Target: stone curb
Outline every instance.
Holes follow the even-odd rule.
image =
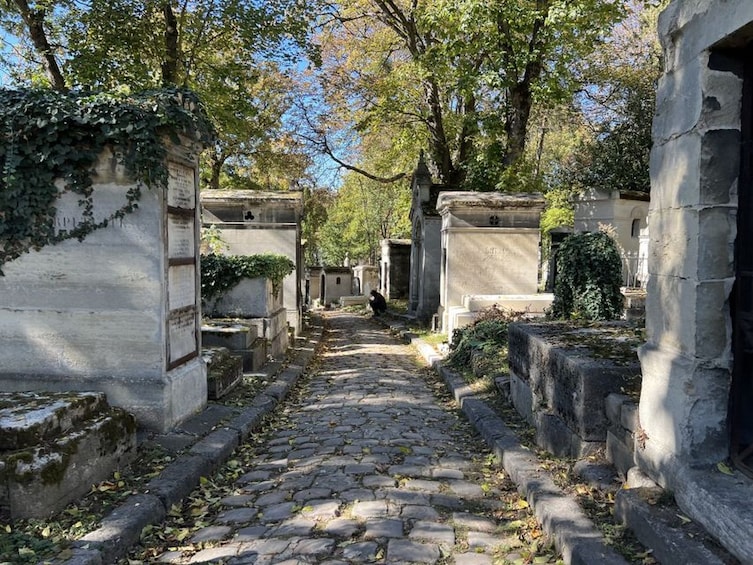
[[[144,527],[161,523],[173,504],[179,503],[199,485],[201,477],[209,474],[221,466],[231,455],[237,446],[248,437],[287,395],[310,363],[323,336],[323,324],[318,320],[313,322],[304,337],[306,344],[296,348],[288,366],[280,372],[272,383],[254,399],[250,406],[222,427],[214,430],[197,440],[184,455],[177,458],[147,485],[147,492],[133,495],[103,518],[100,527],[74,542],[65,558],[54,560],[55,565],[107,565],[124,557],[132,546],[137,543]]]
[[[443,357],[436,352],[434,348],[410,332],[398,330],[403,340],[415,346],[426,362],[441,376],[468,419],[492,450],[529,504],[545,532],[554,540],[566,563],[570,565],[590,565],[597,563],[604,565],[627,565],[627,560],[606,544],[603,536],[573,498],[556,486],[551,475],[540,467],[538,459],[519,443],[517,437],[497,414],[483,402],[476,398],[470,388],[460,376],[442,364]]]

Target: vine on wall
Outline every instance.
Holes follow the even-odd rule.
[[[165,188],[167,180],[165,137],[179,145],[179,133],[206,145],[213,139],[213,128],[197,97],[189,91],[173,89],[146,92],[136,95],[105,93],[64,93],[48,90],[0,90],[0,236],[0,276],[4,264],[31,250],[72,238],[83,240],[88,234],[137,209],[143,187]],[[93,187],[94,167],[100,154],[108,145],[135,183],[124,193],[126,203],[108,217],[98,221],[94,218]],[[55,230],[56,201],[65,191],[77,194],[83,220],[70,230]]]
[[[230,256],[213,254],[201,255],[201,292],[202,300],[207,301],[222,295],[235,286],[244,278],[266,278],[272,281],[273,291],[276,295],[283,278],[294,271],[296,265],[286,256],[275,254],[263,254],[244,256]]]
[[[622,282],[622,263],[616,242],[606,232],[574,234],[566,238],[559,249],[557,275],[554,292],[555,296],[552,308],[553,317],[562,319],[611,320],[619,318],[623,310],[623,297],[620,289]]]

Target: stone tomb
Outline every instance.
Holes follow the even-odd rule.
[[[537,295],[539,268],[540,216],[544,206],[543,196],[536,194],[512,194],[457,192],[443,192],[438,195],[437,207],[442,217],[442,266],[440,276],[440,306],[438,312],[443,330],[450,336],[456,324],[451,313],[454,307],[458,314],[466,310],[462,299],[467,295]]]
[[[606,405],[609,394],[637,389],[640,378],[640,368],[636,352],[635,328],[623,322],[615,322],[595,328],[580,328],[566,322],[549,322],[544,324],[512,323],[509,328],[509,359],[511,399],[516,409],[537,431],[536,438],[537,444],[557,456],[576,458],[586,456],[605,446],[609,426]]]
[[[110,408],[103,393],[20,393],[0,393],[0,520],[34,518],[44,518],[63,509],[68,503],[86,494],[91,486],[111,476],[114,470],[126,466],[136,455],[136,424],[133,416],[118,408]]]
[[[352,268],[353,274],[353,294],[368,296],[372,290],[379,290],[379,269],[377,266],[369,265],[359,265]]]
[[[664,51],[665,71],[659,82],[651,159],[651,201],[649,211],[649,250],[646,313],[646,343],[639,351],[643,377],[639,406],[640,442],[636,442],[635,458],[641,470],[672,492],[684,514],[702,524],[740,561],[749,563],[753,554],[753,461],[737,461],[742,472],[720,473],[717,464],[731,458],[745,459],[745,447],[753,441],[753,388],[751,348],[751,271],[753,179],[749,146],[753,138],[753,70],[750,46],[753,39],[753,3],[748,0],[673,0],[659,18],[659,33]]]
[[[441,239],[442,220],[436,208],[437,198],[441,192],[451,190],[447,186],[433,183],[430,172],[422,154],[416,169],[413,174],[411,187],[412,197],[410,216],[412,227],[409,297],[408,313],[425,322],[431,320],[436,313],[440,303]]]
[[[408,297],[409,291],[411,244],[410,240],[396,239],[386,239],[381,242],[380,276],[381,282],[381,292],[387,300],[394,299],[403,299]]]
[[[352,285],[352,269],[349,267],[323,267],[320,273],[319,296],[320,300],[320,304],[325,306],[338,303],[342,297],[351,295]]]
[[[256,335],[266,340],[268,354],[276,358],[282,357],[288,349],[289,341],[287,318],[287,309],[283,306],[284,294],[283,284],[276,288],[270,280],[265,278],[246,278],[222,295],[209,302],[206,307],[206,313],[211,317],[206,321],[208,326],[225,325],[223,326],[246,325],[253,329],[238,338],[242,344],[245,340],[244,355],[253,357],[259,354],[253,341]],[[218,337],[208,337],[213,343]],[[213,332],[210,326],[208,333]],[[219,344],[227,346],[231,344]]]
[[[641,192],[615,190],[611,191],[601,190],[588,190],[578,196],[574,202],[574,233],[599,232],[602,226],[610,226],[620,249],[623,266],[623,285],[629,287],[645,287],[647,280],[645,265],[647,258],[647,248],[641,249],[641,232],[646,230],[649,204],[649,195]]]
[[[210,190],[201,192],[201,202],[203,209],[203,221],[205,225],[213,225],[219,229],[221,238],[229,247],[222,252],[233,255],[278,254],[288,257],[296,266],[295,270],[283,279],[284,305],[287,311],[286,321],[298,335],[301,331],[303,298],[300,288],[305,275],[301,249],[302,191],[270,192],[250,190]]]
[[[159,431],[167,431],[206,406],[206,367],[200,356],[198,243],[199,235],[197,163],[198,145],[183,138],[183,145],[169,144],[167,162],[169,177],[167,190],[144,188],[137,210],[86,237],[83,241],[69,240],[24,255],[4,266],[5,276],[0,278],[0,391],[98,391],[106,393],[110,403],[134,414],[140,426]],[[94,219],[105,218],[125,202],[125,192],[135,184],[107,148],[101,155],[94,174]],[[81,220],[76,194],[61,195],[57,203],[57,229],[69,228]]]

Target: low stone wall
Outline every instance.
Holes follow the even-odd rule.
[[[635,446],[636,436],[639,432],[638,415],[638,405],[637,400],[623,394],[611,393],[606,400],[606,411],[609,424],[607,433],[606,448],[607,457],[622,478],[627,479],[628,471],[635,466]]]
[[[511,398],[517,410],[537,431],[537,444],[558,456],[581,457],[605,445],[610,425],[606,407],[608,395],[638,388],[640,381],[640,367],[635,350],[639,341],[632,326],[625,322],[616,322],[597,327],[578,327],[562,322],[548,322],[537,324],[511,324],[509,331],[509,357]]]

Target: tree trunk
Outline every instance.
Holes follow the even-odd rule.
[[[431,149],[431,157],[438,171],[440,180],[443,184],[452,185],[458,185],[460,180],[459,172],[455,167],[444,127],[443,112],[438,85],[429,77],[424,83],[425,100],[430,112],[427,122],[430,135]]]
[[[227,158],[227,156],[221,149],[214,148],[207,151],[210,171],[210,177],[207,182],[207,188],[209,189],[216,190],[220,188],[220,178],[222,169]]]
[[[56,60],[46,34],[44,27],[45,10],[41,9],[32,10],[29,6],[27,0],[13,0],[27,28],[30,38],[35,49],[42,56],[42,64],[52,87],[56,90],[61,91],[66,91],[67,89],[62,72]]]
[[[538,16],[534,22],[528,48],[528,60],[522,77],[512,89],[509,94],[509,109],[506,116],[505,130],[507,135],[507,145],[503,161],[505,168],[515,165],[523,156],[525,149],[527,128],[533,101],[531,85],[540,78],[544,68],[542,58],[544,52],[541,35],[550,6],[547,0],[537,0]]]
[[[178,33],[178,23],[170,2],[166,1],[162,6],[165,28],[164,36],[165,44],[165,58],[162,64],[162,82],[164,87],[177,85],[177,72],[179,56],[178,49],[178,44],[179,40]]]

